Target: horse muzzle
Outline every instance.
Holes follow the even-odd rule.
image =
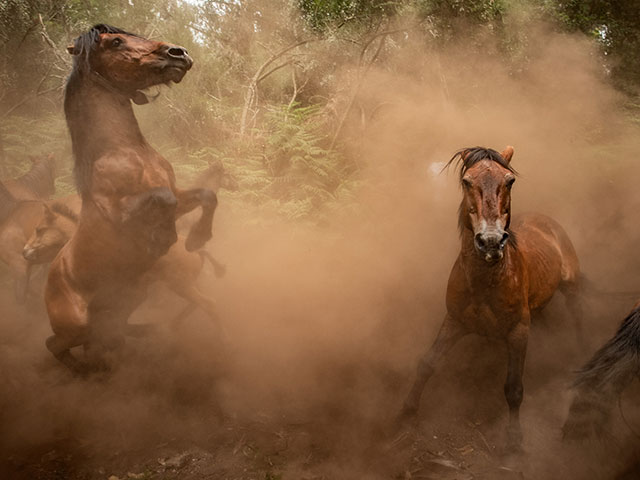
[[[494,263],[502,259],[504,255],[504,248],[509,237],[509,233],[501,230],[495,230],[478,233],[474,236],[474,245],[477,251],[487,263]]]

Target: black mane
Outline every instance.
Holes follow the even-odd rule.
[[[67,205],[63,203],[59,202],[53,202],[50,206],[51,210],[67,218],[75,223],[79,223],[79,215],[75,212]]]
[[[32,192],[39,198],[43,199],[48,197],[55,192],[55,172],[56,168],[53,156],[48,156],[43,160],[34,162],[30,170],[15,181]]]
[[[74,159],[74,177],[77,189],[83,195],[90,189],[93,161],[96,150],[99,146],[92,144],[88,130],[86,120],[82,118],[82,110],[85,106],[83,101],[78,101],[76,97],[81,93],[83,85],[91,71],[91,56],[98,48],[100,35],[106,33],[117,33],[125,35],[140,36],[115,27],[104,24],[97,24],[88,31],[75,39],[73,50],[73,64],[72,71],[68,78],[65,89],[64,108],[67,123],[72,139],[72,147]]]
[[[91,70],[90,61],[91,54],[97,49],[99,41],[100,35],[105,33],[114,34],[122,34],[134,36],[139,36],[126,31],[106,24],[96,24],[89,30],[75,39],[73,51],[73,69],[69,81],[74,74],[82,74],[87,73]]]
[[[443,169],[443,170],[449,168],[452,164],[456,163],[456,167],[459,168],[459,177],[461,182],[464,175],[471,167],[483,160],[489,160],[497,163],[511,172],[515,175],[517,175],[517,173],[503,157],[500,153],[493,149],[482,147],[475,147],[471,148],[465,148],[457,151],[447,163]]]

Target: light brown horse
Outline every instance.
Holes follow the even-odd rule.
[[[511,188],[516,178],[510,163],[513,153],[513,147],[507,147],[501,154],[491,149],[476,147],[462,150],[455,154],[448,165],[458,160],[460,167],[460,182],[464,193],[459,212],[459,224],[461,239],[461,250],[450,274],[446,297],[447,314],[433,345],[419,361],[415,382],[404,404],[401,417],[413,416],[417,411],[425,385],[436,369],[443,355],[463,336],[472,333],[504,340],[508,351],[508,371],[504,390],[509,409],[508,446],[510,450],[520,450],[522,439],[519,411],[523,396],[522,378],[529,333],[531,315],[545,306],[558,289],[564,294],[568,307],[575,318],[578,330],[582,313],[579,288],[580,270],[577,255],[565,231],[551,218],[538,214],[523,215],[511,225]]]
[[[54,192],[55,168],[55,161],[53,155],[43,157],[31,158],[32,164],[28,172],[16,179],[7,179],[0,182],[0,261],[7,265],[13,279],[15,299],[19,304],[25,303],[29,290],[32,271],[31,265],[22,257],[22,250],[26,241],[32,233],[43,212],[41,201],[47,198]]]
[[[143,104],[148,101],[141,90],[155,85],[181,81],[194,62],[183,47],[150,40],[101,23],[77,38],[69,50],[74,59],[73,68],[65,89],[65,114],[72,141],[76,184],[82,199],[82,208],[77,229],[52,263],[45,291],[45,301],[54,335],[47,339],[47,347],[59,361],[75,372],[86,371],[94,358],[98,364],[103,352],[121,346],[128,317],[138,304],[144,284],[142,277],[177,240],[175,219],[197,207],[202,207],[202,216],[192,227],[185,243],[188,250],[198,250],[211,236],[212,221],[217,202],[215,194],[209,189],[182,190],[177,188],[172,165],[149,145],[140,131],[131,103]],[[88,362],[83,362],[71,355],[70,348],[84,344]]]
[[[179,317],[184,317],[185,313],[192,310],[191,306],[200,307],[214,323],[219,321],[214,302],[201,293],[197,287],[196,282],[206,259],[211,263],[217,276],[222,277],[226,268],[205,251],[189,252],[185,250],[185,238],[179,236],[178,241],[170,248],[168,253],[159,259],[149,271],[144,274],[144,279],[142,283],[145,287],[155,282],[163,284],[169,289],[189,302],[189,306]],[[23,253],[24,258],[32,265],[46,264],[54,260],[58,253],[74,234],[79,220],[79,209],[74,208],[67,203],[54,201],[44,205],[44,214],[33,233],[24,246]],[[141,296],[140,303],[144,300],[145,296]]]

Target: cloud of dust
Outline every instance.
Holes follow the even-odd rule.
[[[121,367],[106,380],[85,382],[70,379],[43,348],[48,326],[40,310],[37,321],[15,326],[20,309],[3,303],[3,328],[16,342],[0,346],[0,362],[5,378],[2,421],[4,448],[74,437],[79,441],[125,449],[176,438],[207,439],[217,428],[216,405],[239,422],[281,417],[285,423],[321,422],[330,425],[338,445],[353,445],[395,414],[408,390],[418,356],[432,341],[443,318],[447,276],[458,252],[457,211],[460,195],[454,172],[438,174],[440,166],[462,147],[481,145],[500,150],[507,145],[515,146],[513,164],[520,174],[512,193],[513,213],[534,210],[551,215],[565,227],[576,246],[585,273],[608,290],[639,285],[640,262],[629,255],[640,236],[635,216],[640,197],[635,182],[640,141],[625,118],[618,95],[607,82],[592,46],[581,38],[554,33],[544,28],[530,27],[527,69],[515,72],[496,57],[471,54],[464,41],[436,50],[416,44],[393,53],[394,72],[371,69],[358,97],[359,114],[348,125],[349,136],[357,137],[363,152],[359,159],[364,185],[359,194],[363,214],[317,228],[280,222],[257,226],[225,207],[222,193],[210,250],[228,266],[227,276],[217,281],[209,272],[202,275],[201,290],[216,299],[228,343],[221,348],[209,321],[200,314],[192,315],[177,332],[166,328],[149,340],[130,341]],[[461,408],[468,414],[503,420],[508,410],[501,394],[506,361],[499,351],[492,360],[488,345],[475,339],[454,350],[453,357],[426,388],[423,415],[436,422],[438,412]],[[538,332],[531,345],[523,408],[526,434],[542,445],[545,441],[533,432],[540,409],[534,406],[537,393],[548,403],[548,423],[562,421],[569,372],[584,358],[572,351],[569,321],[564,329]],[[155,296],[135,315],[134,321],[166,321],[167,312],[177,312],[184,303],[164,294]],[[610,332],[627,305],[612,311],[592,305],[593,318],[588,322],[594,348]],[[552,310],[559,317],[565,316],[562,304]],[[487,400],[489,407],[478,406],[478,395]]]

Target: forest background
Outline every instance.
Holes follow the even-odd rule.
[[[155,0],[5,0],[0,3],[0,178],[16,177],[30,168],[30,157],[53,153],[58,160],[57,196],[74,192],[70,146],[61,108],[65,81],[72,64],[65,48],[78,35],[97,22],[111,24],[140,34],[185,46],[197,63],[182,86],[158,91],[159,97],[149,106],[135,109],[150,142],[173,163],[181,182],[190,183],[211,164],[219,162],[234,179],[238,189],[220,192],[226,203],[235,207],[273,213],[285,219],[321,224],[337,214],[359,208],[350,201],[366,179],[361,170],[368,167],[361,138],[384,105],[360,100],[372,69],[412,77],[411,68],[393,58],[406,46],[419,44],[425,56],[416,63],[430,63],[437,73],[440,47],[464,36],[467,56],[495,57],[513,76],[526,75],[532,52],[529,35],[531,25],[541,24],[556,34],[580,32],[594,44],[601,75],[621,93],[619,101],[632,121],[639,117],[640,54],[640,3],[635,1],[473,0]],[[441,71],[442,91],[446,93],[447,75]],[[425,70],[417,67],[414,74],[417,78]]]

